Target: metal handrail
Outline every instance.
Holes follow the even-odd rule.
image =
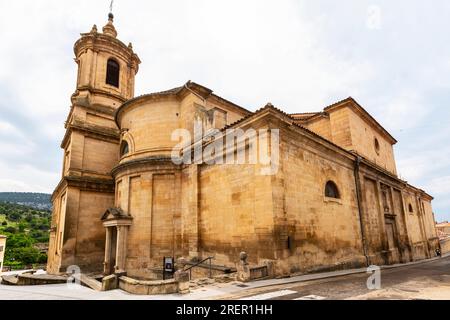
[[[211,261],[216,257],[211,257],[211,256],[209,257],[204,259],[199,262],[198,262],[191,266],[186,269],[183,270],[185,271],[189,271],[189,278],[191,281],[192,277],[192,270],[193,268],[198,266],[204,262],[208,260],[209,260],[209,278],[212,278],[212,265]]]

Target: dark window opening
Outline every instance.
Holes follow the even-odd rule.
[[[380,146],[379,142],[377,138],[375,138],[374,141],[374,143],[375,150],[378,154],[380,151]]]
[[[337,187],[335,183],[331,181],[329,181],[326,183],[325,190],[325,195],[326,197],[339,199],[340,197],[340,195]]]
[[[386,190],[382,190],[382,195],[383,207],[385,212],[390,212],[390,208],[388,198],[388,191]]]
[[[127,142],[125,141],[123,141],[121,145],[120,151],[120,155],[123,156],[129,153],[129,146]]]
[[[107,68],[106,83],[110,85],[114,86],[118,88],[119,86],[119,79],[120,67],[118,63],[114,60],[113,59],[109,59],[107,63]]]
[[[411,204],[409,204],[408,209],[409,207],[409,212],[412,213],[414,212],[413,208]]]

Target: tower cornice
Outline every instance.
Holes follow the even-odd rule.
[[[84,51],[89,49],[95,51],[103,51],[108,52],[114,55],[120,55],[124,60],[131,61],[131,66],[135,71],[136,74],[139,69],[139,65],[141,61],[137,54],[135,53],[130,45],[126,46],[123,42],[113,37],[99,33],[93,32],[88,33],[82,33],[80,39],[78,39],[74,45],[74,52],[77,59]]]

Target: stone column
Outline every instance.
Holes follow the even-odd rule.
[[[105,275],[109,275],[111,271],[111,250],[112,232],[111,227],[106,227],[106,239],[105,248],[104,267],[104,273]]]
[[[249,265],[247,261],[248,256],[246,252],[241,252],[240,255],[240,261],[237,266],[237,280],[242,282],[246,282],[251,280],[250,270]]]
[[[188,236],[189,256],[191,258],[198,258],[200,249],[199,248],[199,207],[198,209],[200,187],[199,182],[199,170],[198,165],[192,164],[189,169],[190,171],[190,194],[188,207],[189,213],[188,217],[189,223],[185,222],[188,227],[187,232]]]
[[[185,294],[190,292],[190,288],[189,283],[190,280],[189,273],[183,270],[179,270],[175,272],[174,277],[175,281],[177,281],[178,285],[178,292],[182,294]]]
[[[124,273],[125,271],[126,254],[127,244],[127,240],[128,226],[122,226],[124,225],[120,226],[117,226],[117,241],[116,256],[116,260],[115,273]]]

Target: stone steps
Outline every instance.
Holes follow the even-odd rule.
[[[83,285],[97,291],[102,291],[102,282],[99,281],[94,278],[91,277],[83,274],[75,274],[71,276],[73,277],[77,280]]]

